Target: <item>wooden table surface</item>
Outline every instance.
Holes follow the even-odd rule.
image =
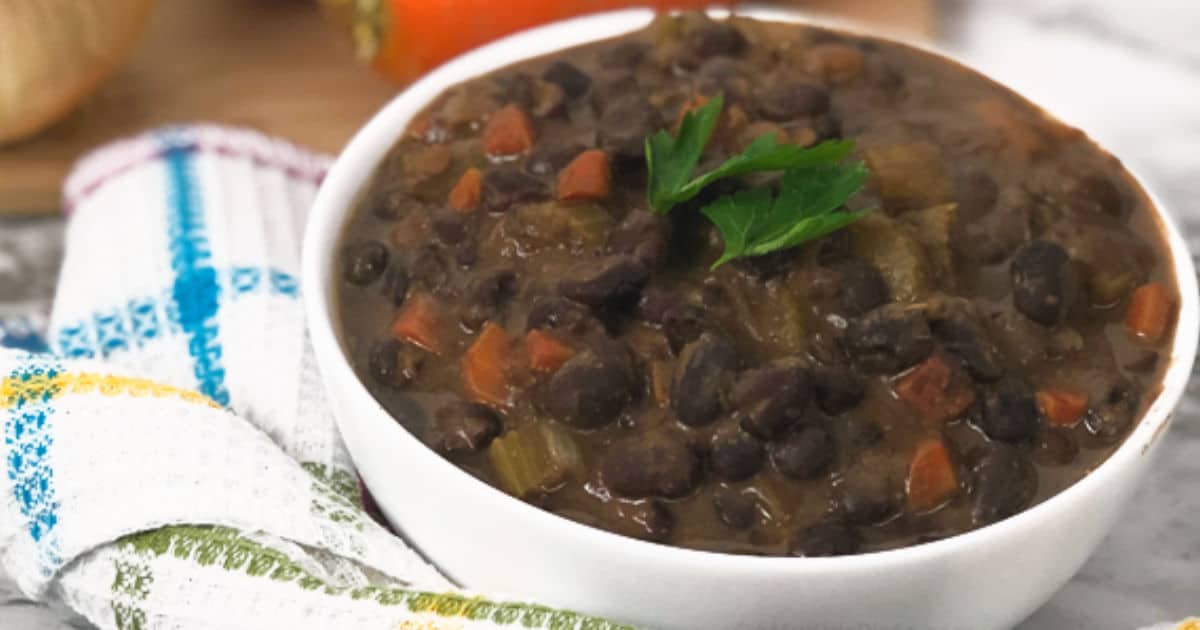
[[[204,121],[248,126],[321,151],[334,152],[399,88],[355,61],[351,45],[310,0],[161,0],[130,60],[74,113],[33,139],[0,149],[0,215],[57,213],[63,178],[79,155],[110,140],[169,123]],[[934,0],[792,0],[784,2],[818,12],[874,22],[893,32],[927,35],[934,29]]]
[[[205,121],[253,127],[323,151],[335,152],[398,88],[356,62],[352,48],[339,31],[323,18],[314,3],[300,0],[161,0],[139,45],[128,63],[77,111],[31,140],[0,149],[0,214],[57,212],[62,179],[80,154],[107,141],[164,124]]]

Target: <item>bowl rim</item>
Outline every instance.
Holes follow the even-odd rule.
[[[1002,521],[935,541],[893,549],[833,557],[751,556],[685,548],[648,542],[569,520],[528,504],[472,476],[436,454],[406,429],[398,428],[404,439],[429,456],[424,460],[465,484],[476,484],[491,495],[488,505],[503,505],[541,530],[551,530],[582,543],[641,555],[647,562],[663,562],[700,570],[715,568],[732,572],[781,572],[789,575],[830,570],[867,570],[954,555],[957,551],[1014,536],[1061,511],[1077,497],[1096,493],[1113,478],[1128,473],[1139,458],[1148,456],[1167,429],[1190,378],[1200,332],[1200,296],[1193,259],[1172,214],[1143,178],[1122,162],[1126,171],[1147,197],[1170,253],[1170,266],[1180,295],[1169,361],[1157,393],[1119,447],[1090,473],[1055,495]],[[317,361],[321,372],[333,371],[341,382],[354,383],[352,395],[376,409],[382,418],[391,418],[355,374],[333,323],[336,318],[332,267],[346,217],[384,156],[415,115],[446,88],[524,60],[631,32],[646,25],[656,13],[649,9],[624,9],[571,18],[519,32],[465,53],[440,66],[399,92],[354,135],[331,167],[319,189],[305,229],[302,250],[302,295],[312,344],[332,351],[333,363]],[[811,25],[889,41],[923,51],[983,76],[1025,98],[1056,120],[1071,124],[1009,86],[936,46],[899,35],[789,9],[756,7],[738,10],[737,15],[761,20]],[[727,17],[729,10],[711,9],[713,17]],[[346,421],[334,413],[340,431]],[[1089,138],[1102,150],[1112,155],[1089,134]]]

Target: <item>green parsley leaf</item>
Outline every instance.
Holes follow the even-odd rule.
[[[753,173],[785,170],[837,163],[853,150],[854,142],[849,140],[827,141],[810,148],[805,148],[798,145],[778,145],[773,132],[757,138],[740,154],[728,159],[715,169],[692,180],[682,187],[673,198],[675,204],[694,198],[703,188],[720,179]]]
[[[754,173],[784,171],[777,195],[770,187],[762,186],[724,196],[700,210],[717,226],[725,242],[725,252],[713,265],[713,269],[737,257],[760,255],[792,247],[835,231],[859,219],[869,211],[852,212],[838,211],[862,186],[867,176],[866,166],[861,162],[845,165],[839,163],[853,151],[854,141],[827,141],[811,148],[778,144],[773,133],[756,139],[740,154],[726,160],[712,171],[692,176],[715,129],[724,102],[720,95],[683,116],[677,136],[662,129],[646,139],[645,148],[648,172],[648,195],[650,206],[657,213],[667,213],[674,206],[694,198],[706,187],[717,180]]]
[[[651,209],[664,214],[674,206],[692,199],[707,186],[720,179],[759,172],[777,171],[826,164],[836,163],[850,153],[853,147],[852,141],[828,141],[808,149],[797,145],[781,145],[776,142],[775,134],[766,134],[756,139],[740,154],[729,158],[715,169],[693,178],[693,173],[714,131],[723,106],[723,97],[719,95],[693,111],[685,113],[676,137],[662,129],[646,139],[645,148],[648,171],[648,195]]]
[[[862,186],[868,174],[865,164],[858,162],[849,165],[823,164],[787,170],[781,181],[778,195],[766,187],[758,187],[724,196],[703,208],[701,212],[713,222],[721,233],[725,244],[725,252],[713,265],[714,269],[738,257],[757,256],[792,247],[838,230],[868,214],[870,210],[853,212],[838,211]]]
[[[676,197],[689,181],[712,134],[723,106],[723,97],[718,95],[702,106],[684,115],[678,135],[673,137],[668,131],[660,130],[645,140],[645,150],[648,172],[648,195],[651,209],[664,214],[677,202]]]

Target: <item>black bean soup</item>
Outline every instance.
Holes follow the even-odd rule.
[[[896,44],[809,27],[682,14],[662,17],[640,32],[527,61],[450,88],[418,117],[385,160],[346,228],[339,291],[341,330],[352,362],[375,397],[429,447],[484,481],[555,514],[625,535],[688,548],[758,555],[839,555],[902,547],[953,535],[998,521],[1052,496],[1089,473],[1117,447],[1159,388],[1179,302],[1164,240],[1143,193],[1114,157],[1005,88],[942,58]],[[795,248],[711,268],[723,240],[696,208],[747,182],[726,182],[664,215],[647,211],[644,139],[655,131],[677,129],[683,111],[719,93],[725,104],[700,166],[718,163],[766,132],[804,147],[832,138],[852,139],[871,176],[848,209],[878,209],[851,226]]]

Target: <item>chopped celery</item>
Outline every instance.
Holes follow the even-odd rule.
[[[907,213],[903,217],[904,222],[911,227],[916,237],[924,246],[931,262],[935,265],[937,274],[943,279],[949,278],[953,269],[953,264],[950,246],[952,231],[957,217],[958,203],[946,203]]]
[[[488,456],[496,472],[501,486],[509,493],[522,499],[554,491],[581,467],[582,462],[580,452],[571,435],[561,428],[544,422],[538,422],[519,427],[494,440],[488,449]]]
[[[926,142],[914,142],[903,144],[886,145],[867,148],[864,152],[866,161],[878,185],[880,196],[886,209],[892,214],[941,204],[952,200],[956,196],[940,150],[936,145]]]
[[[853,249],[855,254],[872,263],[882,274],[894,299],[904,302],[913,302],[919,300],[930,290],[932,282],[929,255],[915,236],[893,219],[877,213],[848,227],[853,236]]]

